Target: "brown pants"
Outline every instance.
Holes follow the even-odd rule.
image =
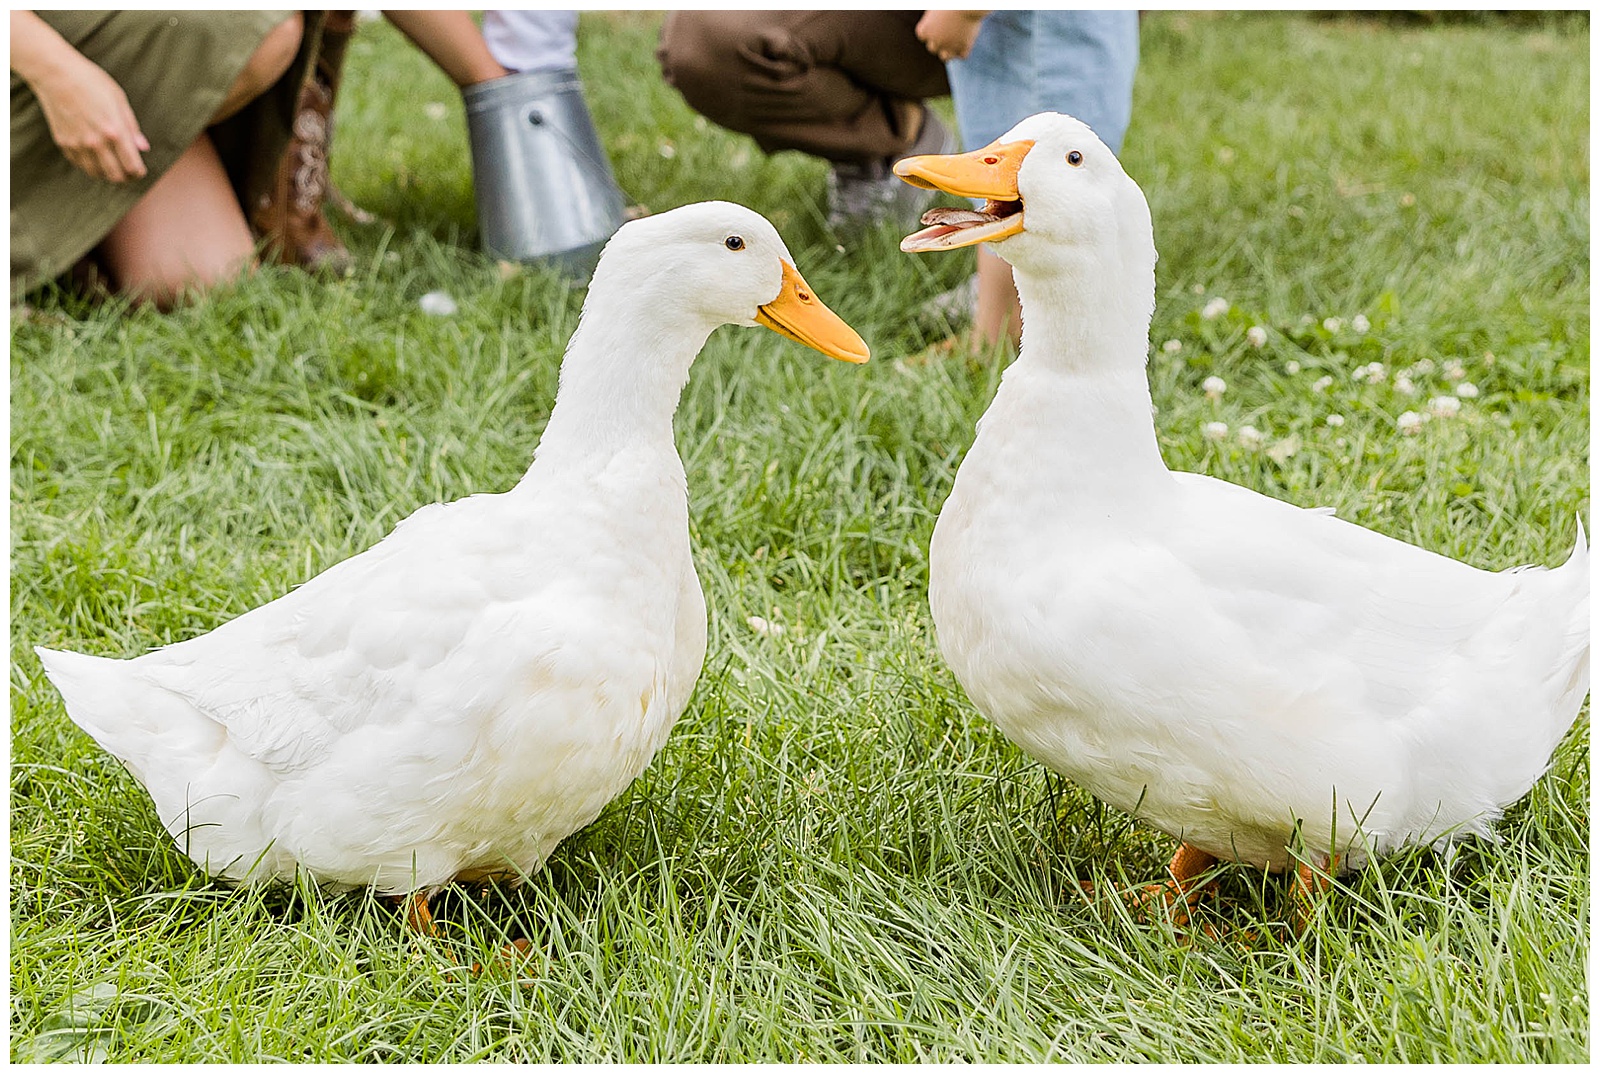
[[[900,155],[910,147],[923,113],[922,99],[949,93],[944,66],[914,35],[920,11],[680,11],[667,14],[657,54],[666,81],[677,89],[692,108],[722,126],[751,136],[767,153],[796,149],[837,162],[862,162]]]

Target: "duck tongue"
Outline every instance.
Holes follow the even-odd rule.
[[[987,211],[987,205],[984,210],[950,207],[937,207],[927,210],[921,217],[923,229],[901,240],[900,250],[911,253],[952,248],[969,243],[969,237],[957,240],[952,237],[973,229],[995,224],[1010,214]]]
[[[926,226],[949,226],[976,225],[992,222],[1000,218],[996,214],[969,209],[950,207],[935,207],[925,212],[919,221]]]

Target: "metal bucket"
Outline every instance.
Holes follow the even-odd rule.
[[[498,259],[545,264],[585,280],[592,272],[604,243],[622,225],[625,202],[594,128],[575,69],[524,72],[470,86],[463,90],[481,238],[484,249]]]

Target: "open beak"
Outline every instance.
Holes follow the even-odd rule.
[[[1035,143],[1031,139],[1006,143],[996,142],[970,153],[951,155],[927,155],[903,158],[894,165],[894,173],[912,185],[985,201],[981,209],[935,208],[923,214],[921,222],[928,227],[901,240],[900,249],[905,253],[959,248],[985,242],[999,242],[1024,230],[1024,215],[1017,179],[1023,161]]]
[[[867,363],[870,353],[868,347],[857,333],[818,299],[795,268],[785,260],[782,264],[782,288],[774,300],[759,307],[755,319],[757,323],[795,341],[836,359],[855,364]]]

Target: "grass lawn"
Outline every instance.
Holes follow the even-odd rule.
[[[1303,937],[1284,939],[1288,883],[1230,866],[1209,917],[1236,937],[1183,942],[1168,925],[1080,895],[1076,881],[1156,878],[1173,842],[1101,806],[1012,747],[970,705],[937,654],[926,602],[926,548],[936,515],[1000,372],[995,362],[903,363],[945,330],[918,307],[969,271],[970,255],[905,257],[892,229],[840,247],[821,224],[823,165],[791,153],[773,158],[697,119],[655,73],[655,16],[587,14],[580,46],[590,101],[622,184],[652,210],[712,197],[747,203],[776,222],[812,286],[874,346],[873,363],[852,369],[755,330],[721,329],[701,355],[677,414],[696,554],[710,610],[709,656],[691,705],[649,771],[521,892],[448,894],[446,942],[413,940],[385,902],[299,889],[241,893],[205,883],[167,838],[137,783],[70,723],[29,647],[39,643],[125,657],[211,629],[373,543],[419,505],[512,485],[532,457],[582,296],[539,272],[504,278],[477,253],[464,123],[453,89],[385,24],[360,30],[339,107],[334,179],[378,224],[337,222],[360,258],[354,277],[332,284],[278,269],[167,317],[45,296],[11,326],[11,1056],[161,1060],[1588,1060],[1589,734],[1586,714],[1492,845],[1400,854],[1335,889]],[[1492,569],[1563,560],[1589,499],[1589,41],[1587,23],[1412,28],[1356,19],[1151,14],[1124,163],[1150,199],[1161,258],[1150,368],[1162,447],[1172,467],[1200,470]],[[521,974],[452,972],[520,934],[533,944]],[[1435,397],[1459,399],[1459,412],[1399,432],[1402,413],[1428,414]],[[455,296],[454,316],[425,315],[417,299],[433,289]]]

